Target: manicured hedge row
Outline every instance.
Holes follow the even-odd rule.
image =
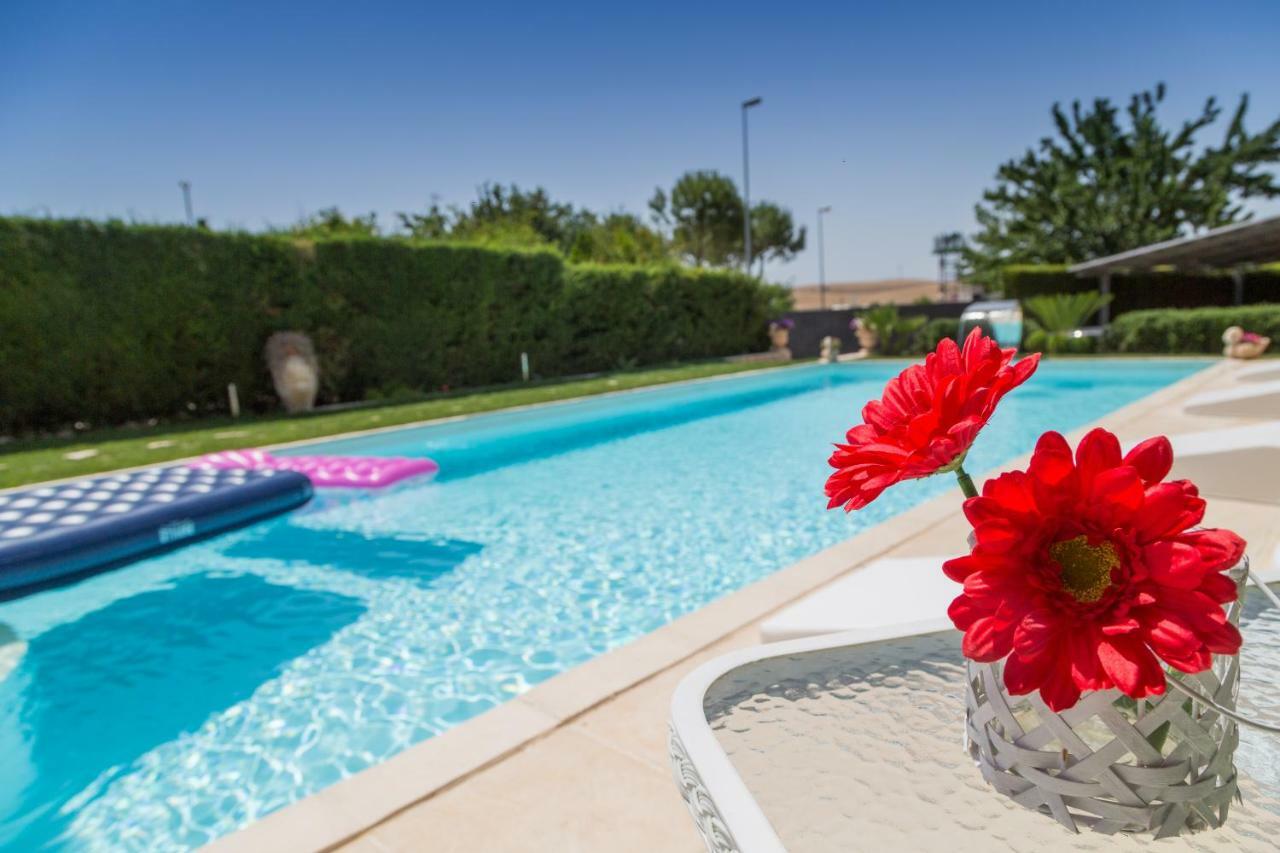
[[[1154,310],[1130,312],[1112,322],[1105,336],[1105,348],[1119,352],[1146,353],[1220,353],[1223,347],[1221,336],[1226,328],[1235,325],[1280,341],[1280,304],[1261,304],[1241,307]]]
[[[739,353],[767,348],[767,323],[774,309],[772,289],[738,273],[666,267],[569,266],[551,251],[522,251],[370,239],[305,242],[274,236],[210,232],[188,228],[0,218],[0,433],[58,427],[79,421],[102,425],[184,412],[223,411],[227,383],[236,382],[244,406],[262,411],[276,406],[261,348],[271,332],[294,328],[312,336],[322,364],[322,402],[350,401],[402,392],[498,383],[519,379],[519,353],[528,352],[535,375],[550,376]]]
[[[1232,306],[1234,299],[1234,284],[1229,274],[1198,274],[1171,271],[1129,275],[1114,275],[1111,281],[1111,292],[1115,295],[1110,310],[1114,318],[1131,311],[1163,308],[1192,308],[1206,306]],[[1066,266],[1026,266],[1014,265],[1005,268],[1002,275],[1004,293],[1011,298],[1023,299],[1038,295],[1099,290],[1100,281],[1093,278],[1078,278],[1066,272]],[[1280,302],[1280,264],[1253,269],[1245,274],[1243,300],[1245,304]]]

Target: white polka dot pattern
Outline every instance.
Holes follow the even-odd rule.
[[[239,487],[249,481],[263,478],[274,473],[231,469],[196,469],[180,466],[141,470],[0,495],[0,540],[12,542],[33,537],[50,530],[69,531],[100,518],[119,518],[125,514],[160,505],[173,505],[187,498],[204,498],[221,489]]]

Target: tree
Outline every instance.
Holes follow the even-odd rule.
[[[735,252],[741,257],[743,221],[743,202],[732,180],[714,171],[700,170],[685,173],[677,180],[668,197],[661,189],[657,189],[649,204],[657,222],[672,227],[672,240],[675,251],[699,267],[704,265],[725,266],[733,259]]]
[[[744,203],[732,179],[712,170],[688,171],[677,180],[669,195],[658,187],[648,205],[656,223],[671,229],[671,240],[674,251],[697,266],[737,266],[742,264],[744,250],[743,239]],[[752,242],[751,267],[759,263],[760,275],[767,260],[789,261],[804,248],[806,233],[803,227],[797,230],[790,212],[775,203],[764,201],[751,206]]]
[[[413,237],[436,240],[445,239],[449,236],[455,211],[444,211],[434,200],[427,212],[422,214],[401,212],[397,214],[403,228]]]
[[[295,225],[281,231],[292,236],[314,239],[355,236],[360,237],[376,237],[381,234],[376,221],[376,214],[372,212],[364,216],[354,216],[347,218],[336,206],[321,210],[316,213],[302,219]]]
[[[601,216],[586,209],[554,201],[542,187],[526,192],[514,184],[507,187],[487,182],[478,189],[477,198],[465,209],[454,206],[446,210],[434,202],[425,213],[398,213],[400,224],[411,236],[424,239],[464,241],[504,246],[555,246],[571,260],[624,263],[649,263],[665,260],[670,256],[662,235],[645,224],[635,215],[619,212]]]
[[[412,236],[427,239],[447,239],[503,245],[552,245],[568,253],[581,232],[595,223],[596,217],[588,211],[575,209],[572,205],[554,201],[542,187],[527,192],[514,184],[505,187],[499,184],[485,183],[478,188],[477,197],[466,209],[452,207],[446,211],[434,203],[425,214],[398,213],[401,224]]]
[[[1222,109],[1209,97],[1198,117],[1183,122],[1175,133],[1162,126],[1155,114],[1166,93],[1162,83],[1153,90],[1132,95],[1122,124],[1119,108],[1104,98],[1095,99],[1089,109],[1074,101],[1069,113],[1056,103],[1051,112],[1058,137],[1043,137],[1038,146],[998,167],[995,187],[984,192],[974,212],[980,229],[963,253],[967,276],[976,281],[997,284],[1000,268],[1009,263],[1069,263],[1112,254],[1196,231],[1248,219],[1242,203],[1247,199],[1280,197],[1280,187],[1266,166],[1280,162],[1280,118],[1256,135],[1246,132],[1244,121],[1249,97],[1242,95],[1219,146],[1197,144],[1196,133],[1217,121]]]
[[[751,212],[752,232],[752,263],[758,261],[760,269],[758,275],[763,276],[764,262],[771,260],[787,262],[794,258],[796,254],[805,248],[806,230],[802,225],[797,232],[790,212],[771,202],[764,201],[754,205]]]
[[[568,254],[569,260],[577,262],[587,261],[636,264],[661,262],[669,259],[669,250],[661,234],[646,225],[636,215],[625,213],[611,213],[580,232]]]

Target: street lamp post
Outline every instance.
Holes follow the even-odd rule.
[[[825,252],[824,250],[823,219],[824,214],[830,213],[832,209],[830,205],[817,208],[817,228],[819,259],[819,275],[820,305],[821,309],[826,310]]]
[[[744,270],[750,274],[752,250],[750,217],[751,213],[749,186],[748,126],[747,113],[749,109],[762,104],[762,98],[758,96],[742,102],[741,107],[744,184],[743,188],[744,204]]]
[[[183,194],[184,204],[187,222],[190,227],[195,225],[191,196],[191,183],[186,180],[180,180],[179,185]]]

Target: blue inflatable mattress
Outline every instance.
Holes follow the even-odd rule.
[[[143,470],[0,494],[0,596],[9,597],[13,591],[97,570],[291,509],[308,501],[313,491],[307,476],[289,471],[261,470],[205,470],[178,466]]]

